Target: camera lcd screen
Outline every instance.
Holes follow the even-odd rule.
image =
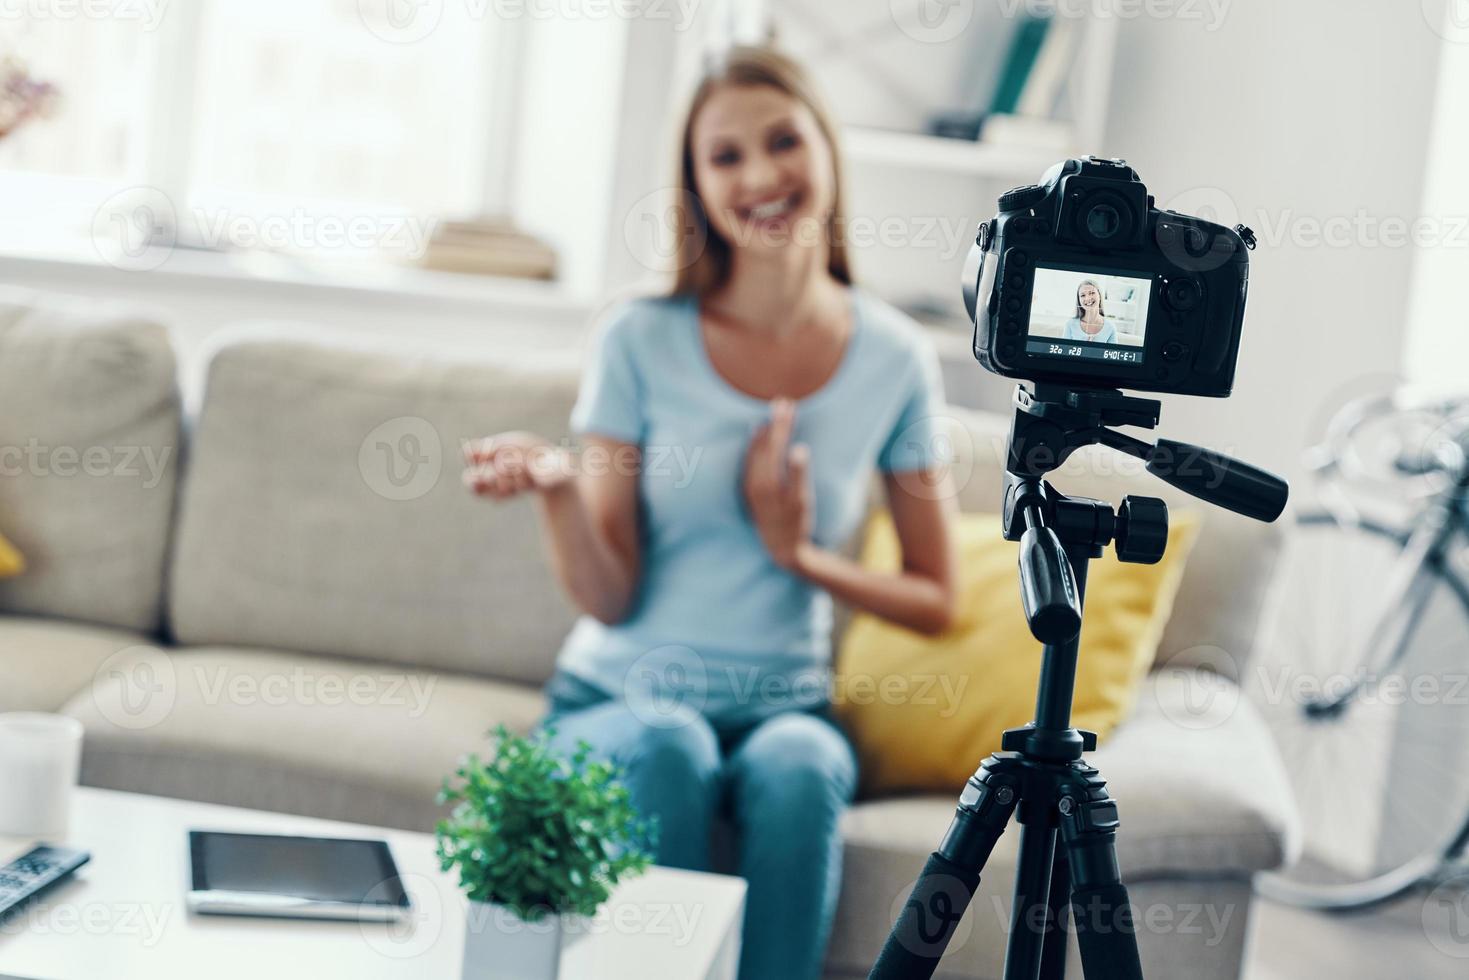
[[[1026,349],[1032,355],[1138,364],[1144,361],[1144,340],[1152,282],[1147,278],[1088,270],[1035,267]]]

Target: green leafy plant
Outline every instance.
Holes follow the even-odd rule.
[[[592,916],[619,882],[642,873],[651,865],[657,821],[641,819],[615,765],[590,759],[591,746],[582,741],[569,759],[556,752],[548,741],[555,730],[543,729],[531,738],[514,735],[502,725],[494,729],[494,753],[485,761],[471,754],[444,783],[438,801],[456,803],[451,815],[437,825],[437,851],[443,871],[458,870],[459,883],[472,901],[497,903],[510,908],[524,921],[536,921],[553,912]]]

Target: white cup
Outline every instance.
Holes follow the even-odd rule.
[[[61,715],[33,712],[0,713],[0,836],[56,841],[64,840],[68,835],[71,801],[78,778],[83,732],[80,721]]]

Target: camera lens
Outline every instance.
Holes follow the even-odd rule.
[[[1114,207],[1109,204],[1097,204],[1088,211],[1085,217],[1086,229],[1090,236],[1099,241],[1104,241],[1113,237],[1120,230],[1122,222],[1121,216]]]

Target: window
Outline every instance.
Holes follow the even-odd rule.
[[[506,85],[496,61],[514,39],[516,24],[495,18],[492,5],[439,4],[433,29],[404,35],[401,23],[375,20],[375,4],[361,0],[203,0],[169,3],[139,1],[102,6],[82,4],[29,7],[27,20],[0,21],[0,55],[18,54],[35,76],[54,83],[61,93],[49,118],[32,121],[0,144],[0,177],[33,202],[49,193],[76,213],[65,217],[83,233],[100,203],[127,187],[155,188],[171,204],[179,238],[195,245],[269,247],[331,255],[354,252],[309,231],[310,222],[378,220],[386,235],[368,251],[402,246],[390,225],[409,216],[457,216],[501,209],[503,192],[495,183],[504,141],[495,139],[496,85]],[[267,221],[286,236],[264,234]]]

